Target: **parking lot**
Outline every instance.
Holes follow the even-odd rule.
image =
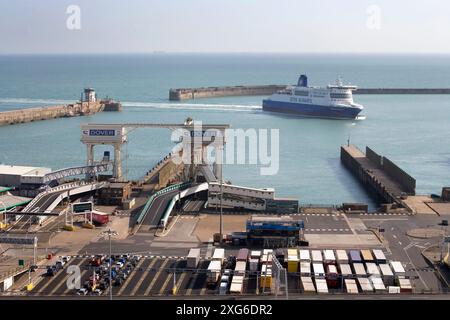
[[[166,297],[175,295],[186,297],[210,296],[219,295],[219,286],[207,287],[207,269],[211,259],[201,259],[196,269],[188,269],[185,257],[139,256],[139,258],[114,256],[113,266],[116,270],[113,280],[112,292],[113,296],[128,297]],[[109,295],[109,268],[107,264],[108,258],[104,255],[99,266],[94,266],[92,261],[98,256],[73,256],[65,266],[52,276],[45,274],[28,295],[35,296],[69,296],[86,295],[90,296],[97,295],[105,297]],[[256,294],[269,295],[274,293],[268,288],[260,288],[261,275],[257,278],[256,273],[247,271],[243,283],[242,295],[252,296]],[[287,281],[289,295],[302,295],[304,292],[299,272],[287,272]],[[73,280],[69,270],[75,270],[74,266],[79,267],[81,277],[80,286],[88,289],[80,294],[79,289],[72,289],[68,286]],[[328,294],[340,294],[346,292],[342,286],[329,289]],[[414,270],[406,270],[406,275],[413,284],[418,281],[414,274]],[[226,260],[222,270],[226,268],[233,268]],[[96,285],[92,288],[92,281],[95,273]],[[125,262],[123,266],[119,267],[118,259]],[[127,268],[131,270],[125,272]],[[118,278],[122,279],[116,282]]]

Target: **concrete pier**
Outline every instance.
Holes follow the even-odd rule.
[[[387,158],[379,155],[366,146],[366,155],[354,145],[341,146],[341,161],[347,169],[349,169],[358,179],[377,199],[381,203],[394,203],[402,205],[402,197],[415,194],[416,180],[409,175]]]
[[[101,101],[87,102],[79,102],[74,104],[50,106],[46,107],[31,108],[15,110],[0,112],[0,126],[4,125],[8,125],[44,120],[66,117],[89,115],[104,111],[121,111],[122,106],[120,102],[116,102],[112,100],[99,100]]]
[[[286,88],[287,85],[259,85],[254,86],[235,86],[213,87],[188,88],[170,89],[169,92],[169,100],[174,101],[179,101],[193,99],[216,97],[235,96],[268,96],[279,90]],[[356,94],[450,94],[450,88],[360,88],[353,92]]]
[[[285,88],[285,85],[261,85],[259,86],[237,86],[215,87],[188,88],[176,89],[170,89],[169,94],[169,100],[177,101],[202,98],[214,97],[237,96],[259,96],[270,95],[277,91]]]

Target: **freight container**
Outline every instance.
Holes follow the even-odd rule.
[[[271,255],[263,254],[261,257],[261,263],[264,264],[270,264],[271,266],[272,262],[273,256]]]
[[[390,261],[390,266],[391,266],[395,277],[402,278],[404,278],[406,274],[405,270],[401,262],[397,261]]]
[[[361,256],[359,250],[350,250],[350,261],[353,263],[361,263],[362,261]]]
[[[359,292],[358,287],[355,280],[353,279],[345,279],[345,288],[347,293],[352,294],[358,294]]]
[[[311,275],[311,266],[310,262],[300,262],[300,272],[301,276],[310,277]]]
[[[385,285],[393,285],[394,283],[394,275],[391,269],[391,267],[387,264],[380,264],[379,266],[381,273],[382,278]]]
[[[373,255],[377,264],[384,264],[386,263],[386,259],[385,255],[382,250],[378,249],[373,249],[375,250],[372,250]]]
[[[220,262],[222,265],[225,259],[225,250],[222,248],[216,248],[212,257],[212,261],[213,260],[221,261]]]
[[[245,275],[246,269],[246,262],[244,261],[237,261],[236,264],[235,268],[234,273],[235,276],[239,275],[241,276]],[[234,278],[233,276],[233,280],[234,282]]]
[[[328,288],[327,283],[325,279],[317,279],[317,278],[315,279],[316,289],[318,294],[324,294],[328,293]]]
[[[261,256],[261,251],[251,251],[250,258],[253,259],[259,259]]]
[[[345,278],[352,278],[353,274],[353,273],[349,264],[344,264],[344,263],[339,265],[341,275]]]
[[[243,283],[236,282],[232,282],[230,288],[230,294],[242,294],[243,288]]]
[[[315,263],[322,263],[323,261],[322,252],[319,250],[312,250],[311,252],[312,258],[312,262]]]
[[[324,250],[323,252],[324,262],[326,265],[331,264],[336,264],[336,261],[335,256],[333,250]]]
[[[261,269],[260,284],[260,288],[271,288],[272,280],[272,269],[270,265],[263,264]]]
[[[354,275],[356,275],[356,277],[366,277],[367,275],[366,271],[365,270],[364,265],[361,263],[353,263],[353,267]]]
[[[389,294],[400,294],[400,287],[396,286],[388,286],[387,289]]]
[[[380,271],[378,267],[375,263],[366,263],[366,270],[368,275],[371,276],[375,276],[379,277],[381,276]]]
[[[370,280],[373,287],[376,293],[381,293],[386,292],[386,288],[384,284],[382,279],[380,277],[376,276],[372,276],[368,278]]]
[[[287,268],[289,273],[296,273],[298,270],[299,260],[298,255],[298,251],[295,249],[288,249],[287,264]]]
[[[259,259],[250,259],[249,262],[249,270],[254,272],[257,271],[258,271]]]
[[[232,279],[232,283],[243,283],[244,279],[244,276],[242,275],[234,275]]]
[[[348,263],[348,256],[346,251],[344,250],[336,250],[336,259],[339,264],[344,264]]]
[[[364,278],[359,277],[357,280],[361,290],[361,292],[365,293],[369,293],[373,292],[373,287],[371,283],[368,278]]]
[[[240,249],[237,256],[236,261],[243,261],[247,262],[249,253],[249,250],[245,248],[241,248],[243,249]]]
[[[370,250],[361,250],[361,255],[363,259],[364,262],[367,263],[373,263],[374,261],[374,259]]]
[[[200,248],[191,248],[189,252],[187,258],[187,268],[194,269],[196,269],[198,265],[200,258]]]
[[[405,278],[401,278],[397,279],[398,286],[400,287],[400,292],[403,293],[412,293],[412,285],[410,280]]]
[[[303,293],[307,294],[316,293],[316,289],[311,277],[301,277],[300,280],[300,285],[303,291]]]
[[[330,264],[326,266],[326,279],[328,287],[333,288],[337,288],[339,285],[339,275],[337,269],[337,268],[334,264]]]
[[[212,260],[209,264],[207,271],[207,284],[210,286],[217,284],[218,281],[221,274],[221,268],[222,264],[221,261],[217,260]]]
[[[324,268],[322,263],[313,263],[313,270],[315,279],[319,279],[320,278],[324,279],[325,277],[325,273]]]
[[[310,263],[311,261],[310,253],[309,250],[304,249],[300,249],[299,251],[300,257],[300,262],[306,262]]]

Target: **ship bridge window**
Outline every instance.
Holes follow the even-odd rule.
[[[335,99],[349,99],[351,98],[351,94],[345,93],[330,93],[330,98]]]
[[[300,96],[309,96],[309,92],[307,91],[296,90],[295,93],[295,95]]]

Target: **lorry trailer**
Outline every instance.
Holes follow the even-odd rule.
[[[344,280],[346,292],[350,294],[358,294],[359,292],[357,284],[355,280],[353,279],[346,279]]]
[[[378,264],[384,264],[386,263],[386,259],[385,255],[382,250],[378,249],[373,249],[372,252],[375,259],[375,262]]]
[[[316,289],[311,277],[303,277],[303,275],[300,279],[301,284],[300,285],[303,291],[303,293],[307,294],[316,293]]]
[[[394,275],[390,266],[388,265],[390,264],[379,264],[379,265],[381,276],[385,285],[393,285],[394,283]]]
[[[348,256],[346,250],[344,250],[338,249],[340,250],[336,250],[336,259],[339,264],[344,263],[348,263]]]
[[[220,260],[212,260],[209,264],[207,271],[207,282],[208,286],[211,286],[216,285],[221,275],[221,270],[222,264]]]
[[[187,258],[187,268],[193,269],[197,268],[200,258],[200,248],[191,248],[189,252]]]

